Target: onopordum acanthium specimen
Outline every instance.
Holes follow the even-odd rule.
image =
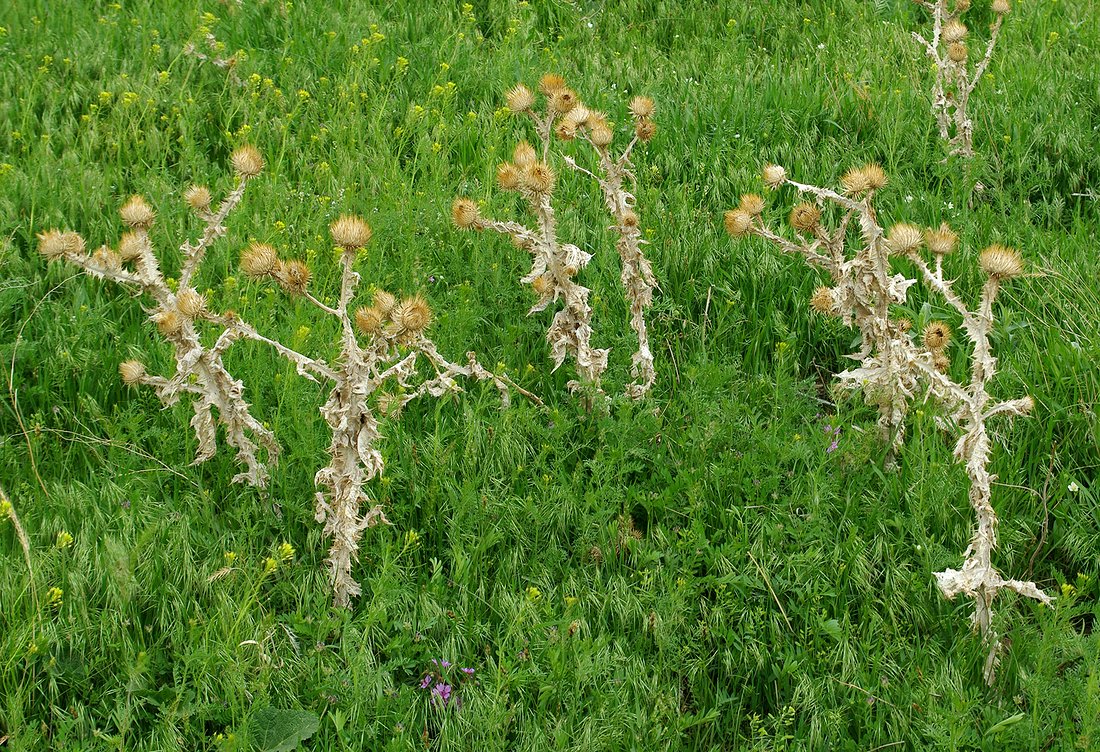
[[[346,607],[361,590],[351,573],[363,530],[387,519],[380,505],[373,503],[363,487],[383,471],[384,459],[378,447],[381,436],[373,402],[384,413],[395,417],[409,401],[426,394],[438,398],[461,390],[456,381],[459,376],[491,381],[498,388],[503,403],[507,406],[512,388],[540,405],[541,401],[504,376],[492,373],[480,365],[472,352],[467,352],[465,365],[447,361],[425,333],[433,317],[426,301],[417,294],[401,301],[383,290],[375,290],[372,305],[351,309],[361,276],[353,270],[357,254],[369,241],[372,233],[367,223],[356,216],[342,216],[331,225],[330,233],[339,253],[341,276],[339,299],[333,308],[308,291],[312,274],[305,262],[280,259],[272,247],[254,243],[241,255],[241,268],[250,278],[274,280],[288,295],[300,297],[339,322],[341,333],[339,358],[332,364],[297,353],[250,330],[241,333],[276,346],[280,354],[294,362],[299,373],[314,380],[326,379],[334,385],[320,412],[331,430],[330,463],[316,473],[316,520],[324,524],[324,535],[333,538],[328,560],[336,607]],[[423,358],[434,374],[416,383],[419,359]]]
[[[935,80],[932,91],[932,111],[937,123],[941,138],[949,145],[951,154],[969,157],[973,155],[973,122],[968,113],[970,97],[989,65],[1004,17],[1011,11],[1010,0],[993,0],[991,7],[995,15],[983,57],[971,68],[971,57],[967,42],[970,33],[961,16],[971,7],[971,0],[954,0],[949,9],[948,0],[916,0],[932,15],[932,31],[929,39],[914,31],[913,37],[923,46],[935,69]]]
[[[513,221],[501,221],[483,217],[475,201],[460,197],[453,206],[454,223],[463,229],[492,230],[506,235],[532,255],[532,270],[520,281],[531,285],[538,299],[529,313],[539,312],[560,299],[564,307],[556,313],[547,335],[556,369],[570,356],[576,363],[578,380],[570,382],[570,388],[599,392],[602,373],[606,370],[608,350],[592,348],[591,308],[588,302],[590,290],[573,280],[592,258],[575,245],[559,242],[553,197],[557,176],[549,163],[552,137],[565,141],[582,140],[592,145],[597,159],[596,172],[584,168],[568,155],[563,161],[573,170],[597,180],[611,219],[622,266],[621,279],[630,312],[630,324],[640,343],[632,359],[632,382],[625,391],[636,400],[648,393],[656,378],[644,314],[650,305],[656,283],[651,266],[641,250],[645,243],[634,208],[635,198],[627,186],[634,183],[630,154],[639,141],[649,141],[655,133],[653,100],[635,96],[630,105],[635,135],[618,155],[611,150],[615,130],[605,114],[587,108],[558,75],[543,75],[539,86],[546,106],[536,109],[536,97],[526,86],[518,85],[507,93],[509,111],[532,118],[541,153],[524,140],[515,148],[512,161],[498,165],[496,175],[499,187],[522,194],[535,220],[535,229]]]
[[[199,239],[182,243],[183,260],[175,290],[167,284],[149,235],[156,214],[141,196],[133,196],[120,208],[120,215],[130,230],[121,236],[117,250],[105,245],[93,253],[87,253],[84,239],[77,233],[52,230],[39,234],[39,252],[51,261],[62,260],[74,264],[93,276],[110,280],[132,288],[150,298],[149,318],[172,347],[176,364],[175,373],[169,378],[148,374],[143,363],[133,360],[121,363],[120,372],[126,384],[151,386],[166,407],[176,403],[182,395],[192,395],[195,414],[191,422],[199,443],[195,464],[211,458],[216,450],[216,423],[223,425],[227,442],[237,450],[237,459],[246,469],[233,478],[261,488],[267,483],[268,470],[256,455],[260,445],[266,450],[269,463],[277,460],[279,448],[271,432],[251,414],[249,405],[243,398],[243,385],[226,370],[222,356],[239,334],[240,323],[232,313],[219,316],[208,309],[206,299],[191,284],[210,245],[226,234],[225,219],[243,198],[248,181],[260,173],[265,163],[259,151],[248,145],[235,151],[231,159],[238,183],[215,210],[211,205],[211,193],[205,186],[191,186],[183,196],[193,212],[206,225]],[[203,344],[200,334],[200,323],[221,328],[221,333],[210,347]]]
[[[1008,589],[1049,604],[1051,599],[1032,582],[1003,579],[990,562],[996,543],[997,518],[992,505],[991,443],[985,422],[992,417],[1026,415],[1034,406],[1031,397],[994,403],[987,389],[997,369],[989,338],[994,326],[993,303],[1002,284],[1023,273],[1023,264],[1018,251],[998,245],[988,246],[978,260],[986,278],[978,308],[971,312],[944,276],[943,260],[957,249],[958,235],[947,225],[924,229],[901,222],[884,231],[872,204],[873,195],[886,184],[886,174],[875,164],[848,171],[842,178],[840,192],[792,181],[782,167],[768,164],[763,173],[765,183],[774,190],[788,184],[814,200],[795,205],[788,218],[799,239],[791,240],[770,228],[763,218],[765,203],[757,194],[743,194],[738,208],[725,213],[725,228],[735,237],[754,235],[767,239],[785,251],[798,254],[830,275],[832,286],[817,288],[810,304],[820,313],[839,316],[859,329],[864,347],[851,357],[861,365],[837,375],[842,388],[861,391],[880,411],[879,425],[884,439],[892,439],[892,448],[899,449],[909,402],[922,395],[930,395],[944,410],[960,434],[953,453],[965,467],[969,483],[969,499],[978,524],[961,569],[936,573],[939,589],[950,599],[963,592],[975,600],[974,625],[991,648],[983,671],[988,682],[992,682],[1000,648],[991,625],[991,605],[998,591]],[[908,259],[915,265],[926,285],[960,316],[964,333],[971,344],[969,382],[957,382],[950,375],[951,326],[941,321],[929,321],[915,341],[909,320],[891,317],[891,306],[905,304],[907,291],[918,281],[892,271],[891,257]],[[832,228],[826,226],[822,208],[836,206],[841,216]],[[858,222],[860,242],[851,250],[847,227],[854,218]],[[933,258],[930,264],[920,253],[925,247]]]

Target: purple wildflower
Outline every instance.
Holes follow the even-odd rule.
[[[452,687],[446,683],[438,682],[433,688],[431,692],[432,696],[432,702],[442,706],[446,706],[450,700],[452,692]]]
[[[463,667],[464,668],[460,668],[460,671],[467,676],[471,676],[475,673],[475,669]]]
[[[420,684],[420,689],[425,689],[431,684],[432,678],[430,674],[426,674],[422,680]]]

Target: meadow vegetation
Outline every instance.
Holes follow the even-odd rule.
[[[689,3],[480,0],[472,4],[231,2],[65,3],[25,0],[0,17],[0,392],[0,749],[204,749],[795,750],[1086,750],[1100,747],[1100,587],[1100,424],[1100,151],[1100,31],[1089,3],[1017,1],[1006,16],[980,0],[965,11],[969,32],[984,40],[998,23],[998,44],[968,102],[974,156],[953,155],[931,111],[934,70],[912,33],[929,33],[929,10],[907,0]],[[722,216],[744,194],[765,194],[753,226],[781,227],[800,200],[795,186],[761,187],[761,164],[779,165],[803,186],[838,186],[854,166],[877,164],[889,180],[873,191],[875,216],[958,235],[954,254],[893,253],[893,272],[918,281],[886,320],[907,319],[925,381],[934,380],[972,414],[984,413],[963,339],[997,354],[994,399],[1031,397],[1028,416],[968,425],[966,412],[914,398],[883,441],[879,408],[832,385],[866,341],[842,316],[823,316],[822,275],[765,237],[729,238]],[[529,269],[508,238],[454,227],[453,198],[468,197],[483,217],[523,217],[528,197],[498,190],[498,164],[515,161],[516,141],[539,143],[534,121],[511,112],[506,92],[556,73],[629,142],[637,96],[656,102],[651,138],[630,153],[637,235],[656,284],[643,318],[656,378],[641,395],[632,297],[622,294],[624,220],[602,185],[563,161],[601,177],[601,152],[567,143],[555,152],[557,230],[584,254],[593,350],[609,350],[601,410],[569,393],[574,374],[547,363],[546,323],[517,279]],[[371,413],[384,440],[385,473],[359,480],[391,524],[362,530],[352,575],[362,594],[334,609],[329,540],[316,519],[315,471],[329,465],[335,432],[321,416],[337,379],[286,355],[292,352],[335,373],[349,347],[352,273],[369,308],[355,337],[383,336],[405,358],[425,336],[441,359],[416,372],[427,383],[477,364],[485,378],[417,400],[418,379],[378,392]],[[219,363],[246,388],[247,414],[279,443],[279,462],[246,483],[232,445],[207,456],[187,399],[165,407],[154,389],[127,386],[176,369],[177,336],[200,323],[210,345],[242,322]],[[995,682],[984,682],[990,645],[967,627],[974,603],[944,598],[934,574],[956,567],[973,534],[974,473],[952,455],[961,436],[978,434],[999,525],[990,565],[1055,597],[1051,605],[1002,591],[987,627],[1005,641]],[[196,315],[167,329],[153,302],[71,265],[73,233],[142,258],[153,247],[165,293]],[[235,154],[254,145],[264,161],[198,265],[173,249],[207,231],[214,196],[230,196],[246,182]],[[991,245],[1018,248],[1022,274],[1008,274],[978,251]],[[431,303],[426,317],[396,320],[386,298]],[[989,300],[990,278],[998,277],[995,321],[963,302]],[[140,194],[156,221],[114,213]],[[501,411],[501,387],[514,384],[542,400],[515,399]],[[51,264],[38,251],[52,228],[61,253]],[[245,258],[259,247],[274,251],[264,274]],[[138,273],[102,254],[95,272]],[[286,268],[295,259],[310,271],[307,287]]]

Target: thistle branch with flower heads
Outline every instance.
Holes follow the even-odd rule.
[[[121,218],[129,230],[121,236],[117,250],[105,245],[88,255],[84,239],[77,232],[50,230],[39,234],[39,252],[49,260],[71,262],[89,275],[121,284],[153,299],[149,318],[172,347],[176,364],[175,373],[169,378],[149,374],[141,361],[127,360],[119,366],[125,384],[150,386],[166,407],[176,403],[184,393],[193,396],[194,415],[191,424],[199,443],[194,464],[200,463],[215,455],[217,423],[224,428],[226,441],[237,450],[237,460],[246,468],[232,479],[261,488],[267,484],[268,470],[256,454],[262,446],[270,463],[276,462],[280,450],[271,432],[253,416],[243,394],[243,384],[228,372],[221,357],[245,325],[231,312],[219,315],[209,310],[206,298],[192,286],[192,280],[211,244],[226,233],[225,220],[242,199],[248,182],[262,171],[264,164],[261,153],[251,145],[238,148],[230,157],[238,184],[213,211],[210,192],[205,186],[190,186],[184,197],[194,214],[205,223],[201,237],[195,241],[187,240],[181,246],[183,257],[179,285],[173,289],[166,281],[149,234],[155,220],[155,213],[142,196],[132,196],[120,209]],[[212,347],[203,344],[199,325],[219,327],[223,330]]]
[[[916,0],[931,13],[932,27],[930,38],[913,31],[913,37],[924,47],[926,54],[933,62],[935,69],[931,106],[941,137],[950,147],[950,154],[970,158],[973,154],[973,122],[968,113],[969,98],[989,65],[1004,18],[1011,10],[1010,0],[993,0],[991,6],[995,15],[983,57],[972,66],[967,40],[970,32],[962,20],[963,14],[971,8],[971,0],[955,0],[949,5],[948,0]]]
[[[948,569],[935,575],[940,589],[950,599],[962,592],[976,601],[972,622],[990,648],[983,675],[992,684],[1001,646],[992,627],[992,603],[999,590],[1011,590],[1049,605],[1051,599],[1032,582],[1004,579],[991,563],[998,521],[992,503],[991,442],[985,422],[992,417],[1026,415],[1034,408],[1031,397],[997,402],[989,395],[989,385],[997,370],[989,338],[994,326],[993,303],[1002,284],[1023,274],[1023,262],[1017,250],[993,244],[981,252],[978,264],[986,276],[978,308],[971,310],[944,275],[944,259],[955,251],[959,236],[946,224],[924,230],[903,222],[884,230],[872,205],[873,194],[887,183],[885,173],[875,164],[846,172],[839,192],[791,181],[783,168],[772,164],[764,169],[764,181],[773,189],[787,184],[815,200],[796,205],[788,218],[799,237],[794,242],[770,228],[763,218],[764,200],[754,194],[742,195],[739,207],[726,213],[724,222],[731,236],[761,236],[790,253],[798,253],[831,276],[833,287],[818,287],[810,303],[817,312],[837,316],[860,330],[863,348],[851,357],[861,364],[837,376],[841,388],[860,391],[880,408],[880,429],[893,438],[893,448],[900,450],[908,404],[923,393],[942,407],[959,432],[953,455],[965,467],[969,483],[969,500],[977,518],[976,527],[961,570]],[[892,272],[890,257],[905,258],[914,264],[926,286],[956,312],[970,345],[968,382],[953,380],[949,355],[953,329],[944,321],[930,321],[915,342],[909,320],[891,318],[890,307],[905,303],[907,290],[918,281]],[[859,223],[861,243],[850,252],[846,226],[854,218]],[[836,206],[841,218],[831,230],[824,226],[822,207]],[[920,253],[924,248],[931,254],[931,263]]]
[[[562,158],[571,169],[597,180],[618,237],[616,244],[622,264],[621,278],[630,311],[630,323],[640,344],[632,360],[633,383],[627,387],[627,394],[636,400],[645,395],[656,379],[644,315],[656,284],[651,265],[642,252],[643,240],[634,208],[635,198],[626,185],[635,183],[630,156],[637,142],[650,140],[655,133],[653,100],[638,96],[630,103],[636,135],[617,157],[610,151],[615,131],[605,114],[588,109],[558,75],[547,74],[540,79],[539,89],[545,100],[545,108],[537,109],[535,94],[521,83],[506,94],[509,111],[531,117],[541,149],[541,156],[525,141],[516,146],[512,161],[497,166],[497,183],[503,189],[521,192],[537,222],[535,230],[518,223],[483,218],[475,202],[461,197],[453,205],[453,220],[461,229],[492,230],[505,235],[532,254],[533,268],[520,282],[531,284],[539,299],[528,313],[541,311],[560,298],[565,307],[556,314],[547,335],[556,369],[571,355],[576,363],[579,380],[570,382],[571,389],[588,387],[599,393],[602,373],[607,367],[607,350],[591,348],[591,309],[588,303],[589,289],[575,283],[573,279],[592,257],[574,245],[558,242],[552,197],[556,176],[548,163],[552,138],[587,141],[597,153],[598,173],[585,169],[569,156]]]
[[[339,322],[341,333],[340,353],[335,363],[297,353],[249,328],[238,328],[239,335],[267,343],[294,363],[302,376],[330,380],[334,386],[320,411],[331,431],[329,464],[316,473],[315,517],[332,541],[327,561],[336,607],[346,607],[362,590],[351,573],[363,531],[379,523],[388,523],[383,510],[365,491],[366,484],[382,472],[385,460],[378,446],[382,438],[374,405],[384,414],[397,418],[405,404],[423,395],[441,397],[461,391],[456,380],[459,376],[489,381],[499,390],[503,405],[508,406],[512,389],[541,405],[541,401],[508,378],[485,369],[469,351],[464,365],[447,361],[425,333],[433,317],[428,303],[418,294],[402,300],[381,289],[374,291],[372,305],[351,309],[361,278],[354,268],[357,255],[373,236],[370,226],[359,217],[344,215],[331,224],[330,235],[340,253],[341,277],[339,299],[333,308],[310,293],[311,269],[302,261],[280,259],[273,247],[255,242],[241,255],[241,269],[249,278],[273,280],[286,294],[301,298]],[[419,358],[424,358],[434,375],[417,383]]]

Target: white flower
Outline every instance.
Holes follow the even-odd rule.
[[[1075,481],[1068,484],[1067,490],[1071,493],[1077,493],[1080,489],[1079,485]]]

